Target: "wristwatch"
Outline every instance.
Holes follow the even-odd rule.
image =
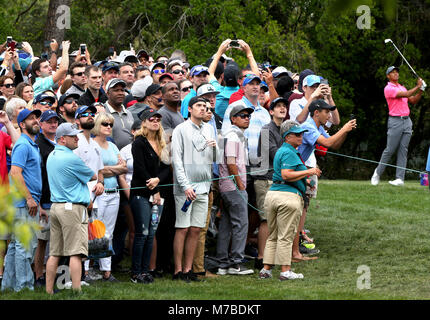
[[[104,181],[97,181],[97,183],[101,183],[104,187]]]

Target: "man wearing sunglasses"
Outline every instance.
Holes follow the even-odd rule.
[[[231,127],[224,133],[224,157],[223,161],[219,166],[220,176],[227,176],[234,175],[234,179],[222,179],[219,183],[219,189],[223,202],[224,207],[219,226],[219,231],[217,241],[217,258],[220,262],[218,273],[220,275],[232,274],[233,275],[243,275],[252,274],[253,270],[249,269],[242,265],[247,237],[248,229],[248,195],[246,190],[247,182],[246,168],[248,161],[247,140],[244,134],[245,129],[249,128],[250,120],[250,116],[255,110],[243,104],[236,104],[230,113]],[[230,241],[231,239],[231,250],[229,250]]]
[[[72,93],[68,94],[66,93],[60,97],[59,102],[58,100],[57,112],[60,117],[59,124],[65,123],[63,122],[75,123],[75,114],[78,107],[78,103],[77,102],[80,96],[76,93]]]
[[[43,93],[36,96],[35,97],[33,101],[33,109],[37,109],[41,111],[42,113],[45,111],[50,110],[53,105],[56,102],[55,97],[45,94],[44,95]]]
[[[193,88],[183,100],[181,104],[181,113],[185,120],[186,119],[188,118],[188,105],[190,100],[197,95],[196,91],[199,86],[204,83],[207,83],[209,74],[208,69],[207,67],[200,65],[196,65],[191,69],[190,74],[190,80],[193,84]]]
[[[156,62],[151,68],[151,73],[150,73],[153,79],[153,83],[158,84],[159,84],[159,80],[162,74],[163,74],[166,72],[166,68],[164,63],[160,62]]]
[[[69,69],[69,73],[73,82],[72,86],[64,93],[66,94],[75,93],[79,95],[80,96],[84,94],[86,89],[87,83],[87,77],[85,73],[85,70],[86,64],[79,62],[75,62],[73,63],[72,63]]]
[[[173,75],[174,79],[174,81],[180,81],[184,79],[185,79],[185,72],[183,69],[183,65],[184,65],[182,61],[178,59],[174,59],[169,62],[167,66],[167,72]]]

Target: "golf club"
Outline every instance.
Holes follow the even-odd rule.
[[[397,47],[393,42],[391,39],[385,39],[385,43],[391,42],[395,49],[396,49],[403,59],[407,64],[417,78],[419,78],[419,77],[411,66],[403,55]]]

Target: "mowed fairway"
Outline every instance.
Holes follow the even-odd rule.
[[[409,181],[402,187],[393,187],[383,180],[378,187],[370,186],[370,181],[337,181],[323,180],[319,183],[318,199],[312,201],[306,225],[321,252],[318,260],[293,264],[293,270],[304,274],[305,278],[301,280],[279,282],[279,268],[274,269],[274,278],[269,280],[259,280],[256,274],[248,276],[224,276],[198,283],[173,282],[168,276],[150,285],[131,284],[128,274],[115,274],[123,283],[109,284],[98,282],[83,288],[83,294],[76,296],[67,290],[54,295],[52,299],[102,299],[187,300],[193,299],[212,300],[228,299],[233,300],[249,299],[253,300],[320,299],[430,299],[430,195],[429,188],[420,186],[418,181]],[[26,291],[19,293],[1,293],[0,299],[50,299],[41,288],[33,292]],[[358,290],[357,279],[361,276],[357,272],[357,267],[364,265],[370,268],[370,289]]]

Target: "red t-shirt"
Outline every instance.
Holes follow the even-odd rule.
[[[6,156],[6,150],[11,150],[12,148],[12,144],[11,137],[7,134],[2,131],[0,131],[0,184],[8,184],[8,174]]]

